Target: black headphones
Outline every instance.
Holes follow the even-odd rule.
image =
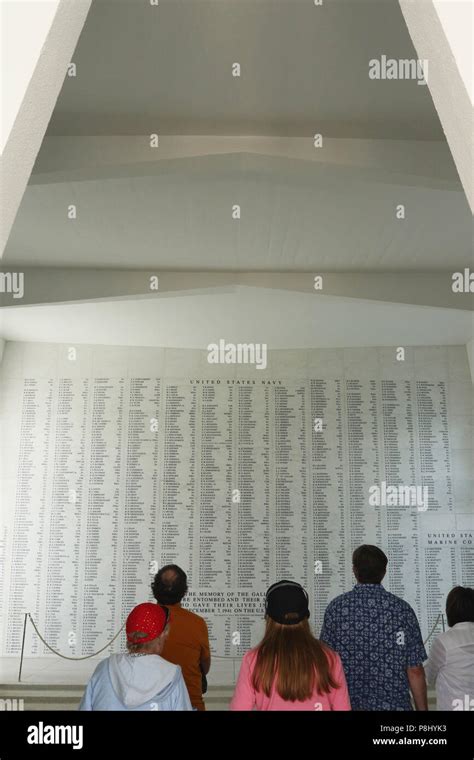
[[[306,591],[302,585],[296,582],[291,581],[287,580],[282,580],[271,585],[266,593],[265,600],[265,615],[267,615],[269,606],[270,598],[274,591],[278,590],[285,587],[291,587],[298,591],[302,591],[304,595],[308,609],[306,617],[310,617],[309,608],[309,597]]]

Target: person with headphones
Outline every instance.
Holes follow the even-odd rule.
[[[308,596],[304,588],[296,582],[283,580],[269,587],[266,596],[265,612],[266,626],[264,637],[258,646],[244,655],[230,709],[234,711],[259,710],[299,710],[303,711],[342,710],[351,710],[349,695],[341,660],[338,654],[313,636],[308,621],[309,615]]]

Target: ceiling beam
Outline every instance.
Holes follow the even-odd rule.
[[[447,181],[462,188],[447,144],[443,141],[375,140],[367,139],[323,138],[321,147],[315,147],[314,135],[303,138],[286,138],[266,136],[158,136],[158,147],[152,147],[150,135],[107,137],[46,137],[31,176],[30,184],[46,184],[50,182],[79,181],[83,179],[108,178],[129,169],[130,174],[148,174],[163,171],[163,164],[189,167],[189,159],[236,154],[245,154],[293,160],[310,164],[402,174],[438,181]]]
[[[22,274],[23,292],[22,297],[15,297],[13,292],[0,293],[0,307],[22,307],[35,304],[67,303],[122,299],[177,297],[201,293],[207,295],[232,291],[239,286],[314,294],[317,298],[325,295],[349,297],[369,301],[379,301],[474,311],[474,292],[454,293],[452,289],[452,272],[422,272],[382,273],[338,272],[225,272],[134,270],[71,268],[27,268],[20,271],[4,268],[3,273],[11,272],[10,282],[18,282]],[[315,278],[322,275],[322,287],[315,290]],[[158,277],[158,290],[154,289],[155,281]]]
[[[36,3],[9,2],[2,4],[2,21],[3,55],[8,63],[2,74],[2,104],[7,131],[2,137],[3,150],[0,159],[0,259],[3,253],[21,201],[71,59],[90,7],[92,0],[44,0]]]
[[[472,69],[472,41],[469,34],[472,29],[472,5],[470,1],[422,0],[399,0],[402,12],[415,48],[420,60],[428,62],[427,83],[442,125],[472,211],[474,212],[473,138],[472,133],[473,116],[472,95],[469,91],[469,84],[466,80],[467,70],[461,63],[466,57],[465,46],[468,46],[467,60]],[[471,83],[472,89],[472,71],[470,71]]]

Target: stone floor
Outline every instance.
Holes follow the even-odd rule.
[[[19,658],[0,658],[0,709],[49,710],[77,710],[86,683],[101,657],[79,661],[69,661],[56,658],[25,658],[23,664],[21,682],[18,682]],[[205,697],[206,709],[211,710],[227,710],[234,688],[235,677],[238,673],[238,663],[214,659],[212,666],[209,688]],[[429,710],[435,710],[435,693],[429,691]],[[232,673],[228,674],[230,665]],[[227,683],[223,682],[226,676]]]
[[[21,679],[18,683],[20,659],[15,657],[0,658],[0,708],[20,705],[19,709],[32,710],[42,709],[55,710],[76,710],[84,691],[84,687],[93,671],[102,657],[76,661],[70,661],[57,658],[24,658]],[[212,662],[212,671],[209,678],[209,688],[205,698],[207,710],[226,710],[232,696],[236,677],[239,669],[238,661],[222,661],[216,658]],[[1,703],[1,699],[18,701]]]

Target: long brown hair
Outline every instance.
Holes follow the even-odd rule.
[[[321,694],[329,693],[330,689],[339,687],[331,673],[334,660],[332,651],[313,636],[307,619],[293,625],[282,625],[267,617],[264,637],[256,649],[257,656],[252,678],[252,684],[254,689],[269,697],[276,678],[276,691],[285,701],[303,701],[310,698],[315,690]]]

